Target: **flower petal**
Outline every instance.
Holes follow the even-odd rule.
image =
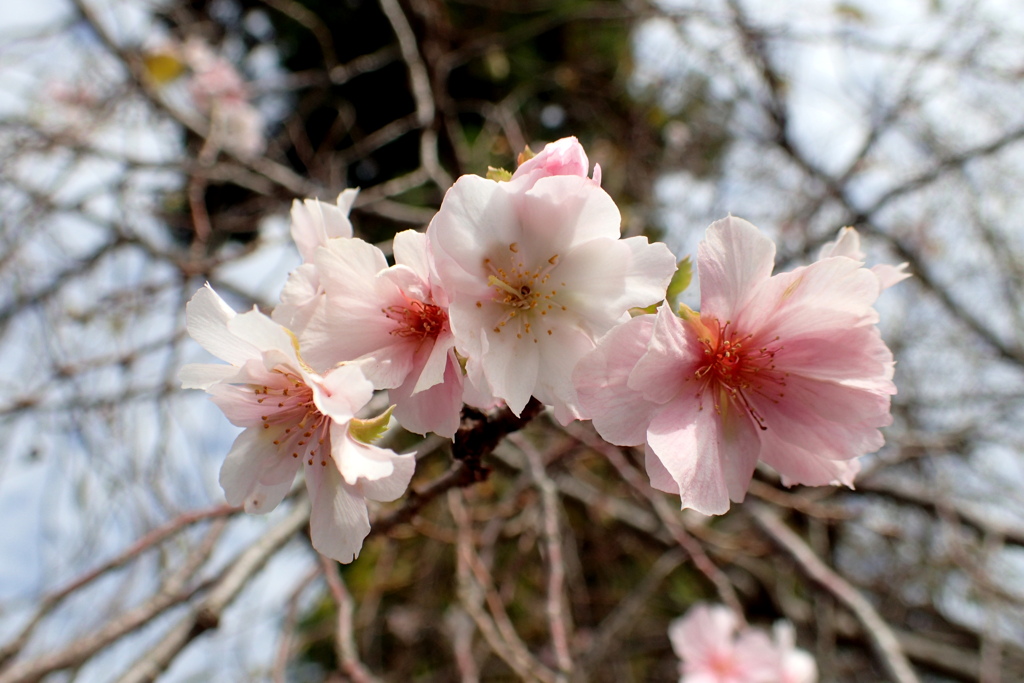
[[[322,554],[341,563],[350,563],[357,558],[363,543],[370,530],[369,519],[365,501],[356,487],[346,485],[337,469],[331,466],[325,467],[307,467],[307,485],[312,503],[310,522],[310,534],[313,547]]]
[[[199,289],[186,306],[186,326],[191,337],[213,355],[234,365],[240,365],[247,360],[260,357],[260,351],[246,340],[241,339],[230,331],[227,324],[238,315],[207,283],[203,288]]]
[[[731,499],[739,502],[743,499],[757,461],[760,448],[756,429],[746,414],[724,401],[721,406],[722,416],[712,406],[688,399],[672,401],[655,414],[647,431],[647,445],[671,475],[677,487],[670,492],[681,496],[681,508],[692,508],[704,514],[722,514],[729,509]]]
[[[387,450],[393,466],[393,471],[391,475],[375,480],[361,480],[359,486],[364,496],[368,500],[383,502],[389,502],[397,499],[403,495],[407,490],[415,469],[416,462],[414,453],[396,454]]]
[[[649,340],[654,328],[654,315],[641,315],[613,329],[600,340],[596,348],[581,359],[573,373],[573,379],[585,419],[589,417],[600,435],[607,441],[620,446],[642,445],[655,406],[644,400],[642,392],[628,388],[627,381],[638,360],[646,353]]]
[[[730,217],[714,222],[707,230],[706,237],[698,247],[698,268],[701,292],[701,315],[713,317],[721,321],[734,320],[737,312],[742,309],[757,287],[769,278],[774,267],[775,247],[773,241],[746,220]]]
[[[298,467],[297,462],[283,453],[273,442],[279,435],[281,429],[248,428],[237,437],[222,466],[219,479],[229,505],[244,505],[247,512],[265,513],[273,509],[290,488]]]

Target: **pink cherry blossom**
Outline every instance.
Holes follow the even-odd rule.
[[[546,145],[540,153],[525,161],[517,168],[513,175],[513,179],[520,179],[527,175],[537,179],[554,175],[572,175],[586,177],[589,172],[589,161],[584,149],[575,137],[567,137]],[[595,184],[600,185],[601,179],[601,170],[599,165],[595,165],[593,179]]]
[[[185,388],[204,388],[233,424],[244,428],[227,455],[219,477],[229,504],[243,505],[248,513],[264,513],[273,510],[287,494],[299,469],[303,469],[312,507],[310,524],[312,544],[319,552],[343,563],[355,560],[370,529],[366,501],[393,501],[406,490],[416,464],[412,454],[401,455],[355,439],[349,426],[370,400],[374,389],[357,365],[340,365],[324,375],[315,374],[299,357],[293,334],[256,310],[238,315],[207,285],[192,298],[186,309],[188,331],[204,348],[230,365],[193,364],[185,366],[179,374]]]
[[[242,158],[251,158],[262,152],[265,146],[264,129],[265,123],[258,109],[251,104],[249,91],[243,78],[231,62],[215,53],[208,44],[198,38],[189,38],[181,48],[182,57],[193,72],[187,84],[195,106],[210,119],[210,130],[207,140],[208,149],[225,149]]]
[[[680,683],[777,683],[778,655],[771,641],[765,633],[755,629],[739,629],[738,619],[732,611],[722,605],[712,606],[698,604],[691,608],[685,616],[673,621],[669,628],[669,637],[674,651],[681,660],[680,670],[681,676]]]
[[[860,236],[856,229],[848,226],[840,229],[836,240],[824,244],[819,252],[819,260],[834,256],[846,256],[858,261],[865,261],[865,255],[860,246]],[[884,290],[912,276],[906,271],[909,265],[905,262],[896,266],[888,264],[877,264],[870,269],[879,279]]]
[[[758,459],[780,472],[784,484],[850,484],[858,468],[853,459],[881,448],[884,441],[878,428],[891,423],[890,398],[895,392],[892,354],[881,339],[873,306],[882,286],[878,276],[847,256],[832,256],[790,272],[773,275],[775,245],[748,222],[732,217],[713,223],[700,246],[697,259],[701,286],[701,313],[684,309],[681,318],[664,306],[655,315],[637,317],[612,332],[578,366],[574,378],[582,407],[604,439],[620,445],[645,445],[645,463],[653,487],[680,495],[682,506],[708,514],[724,514],[732,501],[742,501]]]
[[[620,238],[620,213],[612,200],[594,181],[576,174],[537,176],[529,173],[504,183],[463,175],[447,193],[427,232],[440,283],[449,299],[450,324],[458,352],[467,359],[466,374],[481,394],[503,401],[518,415],[532,396],[554,407],[556,418],[565,423],[579,415],[571,374],[578,360],[594,347],[597,338],[627,318],[629,308],[648,305],[662,299],[676,262],[664,244],[649,244],[645,237]]]
[[[792,624],[787,621],[779,621],[774,626],[774,643],[777,655],[777,672],[773,680],[777,683],[815,683],[818,677],[816,663],[813,657],[806,651],[796,648],[795,632]]]
[[[397,420],[407,429],[419,433],[433,432],[451,438],[458,427],[463,399],[463,373],[454,352],[454,341],[449,324],[445,292],[438,287],[428,255],[426,236],[411,229],[394,236],[395,265],[389,267],[381,250],[359,239],[333,240],[316,251],[314,263],[324,294],[324,307],[299,336],[305,358],[313,368],[326,370],[341,361],[360,362],[366,375],[378,389],[389,389]]]
[[[334,239],[349,239],[353,237],[353,228],[348,216],[358,193],[358,189],[346,189],[338,196],[336,206],[314,199],[294,200],[291,209],[291,235],[304,263],[291,273],[282,291],[279,304],[275,309],[272,316],[275,321],[300,335],[311,319],[324,316],[325,294],[320,282],[319,272],[313,262],[316,249]]]

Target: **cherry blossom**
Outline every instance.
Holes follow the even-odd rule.
[[[361,362],[364,372],[377,389],[388,389],[391,400],[396,404],[395,415],[404,428],[421,434],[431,431],[450,438],[458,428],[463,397],[463,374],[454,350],[454,340],[449,325],[446,294],[438,287],[428,255],[426,236],[411,229],[394,236],[395,265],[390,267],[380,249],[359,239],[333,240],[315,251],[314,263],[324,294],[323,311],[299,334],[305,357],[312,367],[326,370],[340,361]]]
[[[792,624],[787,621],[779,621],[773,627],[774,643],[777,655],[777,673],[773,679],[774,683],[815,683],[818,677],[816,661],[807,651],[796,648],[795,632]]]
[[[290,274],[281,294],[279,303],[272,315],[275,321],[300,335],[310,320],[324,316],[325,294],[320,282],[319,272],[313,262],[316,249],[334,239],[349,239],[353,237],[353,228],[348,216],[358,193],[358,189],[347,189],[338,195],[336,206],[314,199],[294,200],[290,212],[291,224],[290,231],[303,263]]]
[[[206,350],[230,364],[187,364],[179,374],[184,387],[205,389],[231,422],[245,429],[236,439],[222,466],[219,478],[229,504],[244,506],[249,513],[271,512],[288,492],[299,469],[303,469],[312,505],[310,525],[312,544],[320,553],[344,563],[355,559],[370,528],[366,501],[392,501],[405,492],[416,465],[412,454],[401,455],[359,440],[353,432],[366,425],[355,417],[373,397],[373,387],[357,365],[342,365],[321,376],[312,371],[299,356],[294,335],[258,311],[237,314],[207,285],[192,298],[186,309],[188,331]]]
[[[554,175],[572,175],[586,177],[589,172],[589,161],[584,149],[575,137],[567,137],[546,145],[542,151],[536,155],[523,161],[512,175],[513,180],[529,176],[537,179]],[[593,178],[595,184],[600,186],[601,178],[601,171],[600,166],[595,164]]]
[[[698,604],[691,608],[685,616],[673,621],[669,628],[669,636],[673,649],[680,660],[681,683],[779,683],[776,678],[778,671],[778,654],[767,634],[755,629],[740,629],[736,614],[724,606]]]
[[[836,240],[824,244],[819,252],[819,260],[834,256],[846,256],[858,261],[865,261],[865,255],[860,246],[860,236],[856,229],[848,226],[840,229]],[[911,277],[910,273],[906,271],[909,265],[905,262],[896,266],[888,264],[877,264],[870,269],[879,279],[883,290]]]
[[[663,305],[656,314],[637,317],[609,333],[579,364],[574,377],[582,406],[603,438],[618,445],[645,445],[645,462],[652,487],[680,495],[682,506],[708,514],[724,514],[732,501],[742,501],[758,459],[781,473],[784,484],[851,484],[857,469],[854,458],[877,450],[885,443],[878,428],[890,424],[890,396],[895,393],[892,356],[875,325],[878,318],[873,306],[882,286],[878,276],[848,256],[830,256],[790,272],[773,275],[774,243],[746,221],[731,217],[712,224],[699,248],[697,261],[701,285],[701,312],[683,308],[680,317]]]
[[[262,152],[266,144],[263,132],[265,125],[262,115],[250,102],[250,93],[241,75],[229,61],[215,53],[207,43],[195,38],[189,38],[181,48],[183,59],[192,71],[188,86],[196,107],[210,118],[210,131],[206,144],[216,148],[223,148],[243,158],[251,158]]]
[[[725,606],[696,604],[682,617],[673,621],[669,628],[669,637],[674,651],[681,660],[680,670],[681,676],[680,683],[816,683],[817,669],[813,656],[795,646],[795,634],[792,624],[781,620],[774,625],[774,641],[763,630],[740,625],[737,616]]]
[[[467,359],[467,377],[481,393],[504,401],[517,416],[532,396],[554,407],[555,417],[563,423],[580,416],[570,373],[579,359],[594,347],[597,338],[628,317],[629,308],[649,305],[662,299],[675,266],[675,259],[664,244],[649,244],[645,237],[620,238],[620,214],[614,202],[593,180],[577,174],[549,175],[543,168],[502,183],[470,175],[461,177],[447,193],[427,232],[441,287],[449,298],[450,325],[458,352]],[[574,170],[585,168],[577,161],[567,165]]]

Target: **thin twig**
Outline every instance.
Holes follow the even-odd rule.
[[[119,683],[148,683],[155,680],[190,642],[208,630],[217,628],[224,610],[272,557],[308,523],[310,507],[307,497],[299,497],[289,514],[244,551],[214,580],[207,596],[198,604],[153,647],[141,657],[118,679]]]
[[[861,594],[854,587],[825,564],[801,538],[787,526],[767,506],[751,501],[743,507],[773,541],[791,555],[807,576],[827,590],[851,610],[860,622],[878,658],[896,683],[918,683],[918,679],[903,651],[897,638],[887,623]]]
[[[566,615],[565,576],[565,563],[562,550],[562,537],[559,521],[559,504],[557,488],[546,472],[543,456],[522,435],[514,434],[507,437],[526,457],[531,475],[541,493],[541,503],[543,514],[543,533],[548,571],[546,609],[553,648],[560,675],[558,680],[563,681],[572,675],[574,667],[569,645],[571,637],[571,615]]]
[[[556,683],[556,675],[533,657],[514,629],[504,609],[501,598],[495,590],[485,567],[474,549],[473,534],[468,514],[461,502],[462,492],[452,490],[448,495],[449,508],[459,532],[457,548],[457,567],[458,591],[460,602],[472,619],[494,653],[509,665],[522,680],[539,680],[545,683]],[[487,602],[490,614],[481,607],[483,599]]]
[[[347,676],[355,683],[374,683],[378,680],[360,660],[355,642],[353,622],[354,602],[339,573],[336,562],[320,554],[320,566],[338,611],[338,618],[335,637],[335,648],[341,667]]]

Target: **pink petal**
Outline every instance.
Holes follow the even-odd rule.
[[[546,177],[552,175],[573,175],[586,177],[589,172],[589,162],[586,154],[582,146],[575,137],[566,137],[546,145],[540,153],[522,163],[513,174],[513,178],[520,178],[525,175],[532,175],[536,177]]]
[[[858,263],[845,257],[833,257],[789,272],[776,275],[759,287],[741,313],[730,318],[739,330],[760,330],[762,337],[779,337],[783,345],[804,335],[826,333],[841,335],[844,331],[857,326],[868,326],[876,323],[879,317],[872,307],[880,291],[880,285],[877,277]]]
[[[874,265],[871,270],[879,279],[881,287],[884,290],[912,276],[912,274],[906,270],[910,267],[908,261],[896,266],[885,264]]]
[[[600,340],[596,348],[581,359],[573,372],[573,379],[584,417],[592,419],[595,428],[605,440],[620,446],[634,446],[644,442],[654,406],[645,400],[641,392],[628,388],[627,381],[637,362],[646,351],[654,326],[654,315],[642,315],[614,328]]]
[[[829,459],[820,454],[788,441],[783,441],[770,430],[762,434],[762,445],[761,460],[780,473],[784,485],[789,486],[800,484],[811,486],[844,485],[852,488],[854,479],[860,468],[858,461]]]
[[[672,476],[677,488],[671,492],[680,495],[682,508],[692,508],[703,514],[722,514],[730,508],[730,498],[739,502],[743,499],[757,461],[760,448],[756,429],[747,414],[726,402],[721,403],[721,416],[710,399],[699,401],[688,397],[668,403],[654,415],[647,432],[647,442],[650,449]]]
[[[669,637],[676,655],[686,662],[702,661],[708,654],[730,649],[735,632],[738,626],[738,620],[731,610],[723,606],[711,606],[699,603],[690,608],[684,617],[674,620],[669,626]]]
[[[774,266],[775,246],[772,240],[747,221],[731,216],[713,223],[707,230],[706,237],[698,247],[698,267],[701,291],[701,316],[713,317],[723,322],[735,319],[736,313],[743,308],[758,286],[768,279]]]
[[[628,388],[641,393],[646,400],[659,404],[666,403],[674,398],[682,391],[695,395],[699,388],[687,382],[693,375],[697,363],[703,358],[701,347],[695,342],[692,330],[666,305],[659,308],[654,320],[648,344],[644,354],[639,357],[628,379]]]
[[[443,377],[443,381],[428,388],[414,393],[409,392],[410,382],[389,391],[390,400],[396,404],[394,416],[406,430],[420,434],[432,432],[446,438],[452,438],[459,427],[464,389],[462,371],[453,353],[449,351]]]

